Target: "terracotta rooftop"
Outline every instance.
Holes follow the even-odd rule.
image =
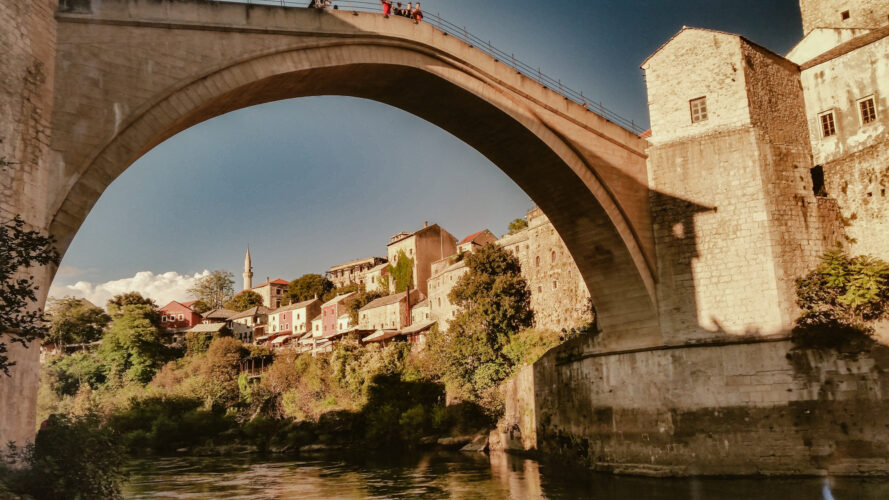
[[[218,308],[213,310],[209,311],[202,315],[206,319],[217,319],[226,320],[237,314],[239,312],[223,308]]]
[[[479,231],[468,236],[458,243],[457,245],[460,245],[471,242],[476,239],[480,236],[484,234],[485,232],[489,232],[489,230],[485,229],[480,231]]]
[[[269,309],[264,306],[256,306],[235,315],[229,318],[230,320],[234,320],[260,315],[266,315],[269,313]]]
[[[285,286],[290,284],[290,282],[282,279],[276,279],[271,281],[271,284],[278,285],[283,285]],[[268,285],[270,283],[267,281],[253,287],[253,290],[263,287]]]
[[[316,301],[320,302],[319,299],[313,299],[315,298],[281,307],[269,312],[274,313],[279,313],[297,310],[307,307]]]
[[[218,332],[226,328],[225,323],[211,323],[207,324],[199,324],[195,326],[188,330],[188,332],[201,333],[213,333]]]
[[[401,293],[385,296],[377,299],[369,303],[360,309],[360,311],[368,310],[393,304],[405,299],[407,295],[407,292],[401,292]]]

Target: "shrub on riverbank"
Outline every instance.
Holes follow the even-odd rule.
[[[850,346],[869,345],[874,323],[889,317],[889,263],[870,256],[849,257],[839,250],[826,253],[817,267],[806,276],[796,281],[797,303],[803,313],[797,321],[793,333],[794,340],[801,347],[840,349]]]
[[[121,466],[124,460],[124,450],[118,434],[109,428],[100,426],[100,419],[94,415],[73,418],[54,414],[38,433],[34,444],[21,449],[10,447],[0,461],[0,482],[13,492],[30,495],[37,499],[110,499],[121,498],[120,486],[124,477]]]

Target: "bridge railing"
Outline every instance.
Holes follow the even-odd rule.
[[[576,90],[565,85],[560,80],[543,73],[540,67],[535,67],[516,58],[514,53],[508,53],[494,46],[490,40],[485,40],[469,32],[465,26],[461,26],[442,18],[438,13],[434,14],[424,11],[423,22],[431,25],[448,35],[454,37],[487,54],[499,62],[507,65],[517,72],[535,81],[542,86],[560,94],[565,98],[637,135],[644,132],[644,128],[630,119],[624,117],[606,107],[599,101],[595,101],[581,91]],[[348,11],[367,12],[380,14],[382,9],[379,1],[363,0],[333,0],[331,8]],[[221,0],[227,2],[299,8],[308,8],[311,0]]]

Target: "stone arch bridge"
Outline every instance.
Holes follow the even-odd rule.
[[[6,24],[16,23],[25,42],[6,41],[22,57],[12,60],[25,75],[22,89],[5,82],[14,124],[0,129],[0,136],[18,138],[11,151],[20,162],[3,185],[2,215],[22,214],[29,224],[54,236],[63,254],[95,203],[111,182],[147,151],[186,128],[219,115],[256,104],[301,96],[340,95],[370,99],[392,105],[432,122],[480,151],[526,191],[548,216],[565,241],[591,291],[603,329],[619,343],[636,346],[659,342],[645,147],[645,140],[540,84],[476,48],[427,24],[373,13],[292,8],[194,0],[62,0],[39,0],[29,7],[3,7]],[[19,361],[17,380],[31,391],[36,383],[36,351],[13,353]],[[10,414],[10,420],[33,421],[33,407]],[[0,389],[0,400],[23,390],[5,383]],[[40,277],[46,290],[56,270],[49,269]]]
[[[0,156],[18,163],[0,167],[0,218],[20,213],[31,226],[54,235],[63,254],[99,197],[115,178],[153,147],[192,125],[247,106],[303,96],[342,95],[375,100],[405,110],[448,131],[485,155],[530,195],[551,220],[573,256],[594,299],[603,332],[598,337],[584,336],[556,348],[508,384],[506,423],[515,423],[502,435],[508,446],[573,455],[604,469],[661,473],[733,473],[748,471],[752,462],[765,472],[822,471],[825,450],[839,450],[829,460],[843,466],[875,463],[852,448],[874,438],[885,449],[886,402],[878,388],[889,384],[889,368],[869,372],[867,359],[857,364],[794,351],[786,335],[795,315],[792,281],[828,240],[821,236],[811,184],[802,173],[812,158],[808,142],[773,141],[754,119],[733,124],[736,128],[671,142],[656,128],[652,144],[520,73],[478,49],[430,25],[372,13],[273,7],[204,0],[61,0],[0,1]],[[0,442],[29,440],[35,430],[38,349],[12,348],[10,357],[17,362],[11,379],[0,378]],[[857,422],[873,422],[867,433],[850,435],[838,420],[849,414],[842,398],[859,400]],[[793,65],[781,63],[766,81],[779,74],[801,93]],[[56,269],[41,269],[35,277],[48,289]],[[821,396],[859,383],[826,404]],[[885,451],[877,468],[889,469]],[[765,447],[780,442],[780,456]],[[753,64],[743,70],[756,77]]]
[[[91,8],[60,11],[57,15],[56,67],[49,167],[55,177],[43,205],[49,231],[65,248],[105,188],[133,162],[162,141],[195,124],[236,109],[285,98],[322,95],[345,95],[375,100],[406,110],[447,130],[485,154],[531,196],[548,215],[565,240],[593,294],[604,327],[625,337],[655,332],[653,260],[644,141],[459,40],[423,23],[375,14],[311,9],[294,9],[200,1],[93,1]]]

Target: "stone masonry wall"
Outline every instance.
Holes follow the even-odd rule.
[[[778,303],[783,325],[791,325],[798,315],[795,299],[795,280],[803,276],[816,266],[821,255],[843,242],[835,236],[841,234],[842,222],[830,208],[816,200],[810,171],[812,161],[804,98],[799,69],[796,65],[760,47],[742,40],[742,46],[751,120],[757,131],[757,140],[771,243],[770,248],[774,263],[778,294]]]
[[[0,169],[0,219],[5,220],[17,214],[21,215],[31,228],[45,230],[48,224],[46,197],[43,187],[47,172],[50,116],[52,111],[55,40],[56,31],[54,17],[56,3],[52,0],[35,0],[26,2],[0,1],[0,58],[0,136],[0,156],[16,163],[10,167]],[[0,374],[0,443],[15,441],[21,444],[32,439],[36,428],[36,394],[38,383],[39,351],[36,345],[27,350],[18,344],[11,344],[9,357],[17,363],[11,370],[11,378]],[[31,271],[40,287],[38,306],[42,307],[49,284],[49,272],[42,269]]]
[[[655,475],[728,474],[877,474],[889,467],[889,437],[884,430],[889,424],[889,348],[879,345],[854,355],[795,349],[789,341],[737,343],[733,345],[689,346],[580,356],[590,350],[583,337],[554,350],[506,384],[506,417],[499,425],[493,441],[502,448],[543,453],[586,464],[598,470]]]
[[[800,6],[802,14],[803,29],[805,34],[816,28],[871,28],[886,24],[889,17],[889,1],[885,0],[800,0]],[[848,20],[843,20],[841,13],[848,10],[850,15]]]
[[[645,71],[652,135],[650,142],[660,144],[718,130],[736,128],[750,123],[741,53],[740,37],[714,31],[697,29],[684,29],[642,65]],[[708,117],[706,121],[691,123],[690,100],[706,96]]]
[[[588,313],[590,294],[577,266],[563,241],[544,213],[537,207],[527,213],[528,228],[514,235],[505,236],[497,242],[518,257],[522,268],[523,277],[527,280],[531,293],[531,307],[535,314],[535,324],[537,328],[559,331],[579,327],[592,319]]]
[[[846,232],[849,238],[848,245],[852,254],[868,254],[889,261],[889,140],[824,165],[825,189],[830,197],[836,199],[847,225]]]
[[[666,342],[689,338],[706,338],[714,335],[752,333],[775,334],[785,329],[778,306],[779,302],[775,268],[770,251],[769,214],[763,185],[759,138],[755,130],[749,127],[700,137],[692,141],[681,141],[649,148],[649,173],[652,189],[652,212],[658,259],[658,295],[663,336]]]

